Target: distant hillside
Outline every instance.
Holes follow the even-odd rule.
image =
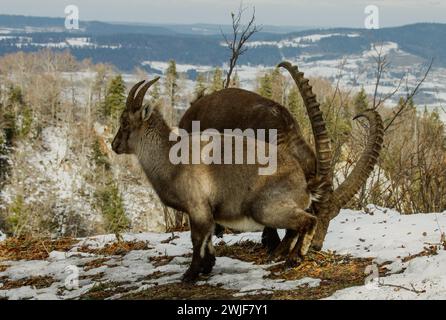
[[[57,50],[70,49],[77,58],[90,58],[95,62],[106,62],[114,64],[123,71],[131,70],[136,66],[140,66],[143,61],[164,61],[174,58],[178,63],[201,65],[220,65],[228,61],[228,53],[222,45],[222,36],[217,32],[219,25],[154,25],[116,24],[93,21],[80,22],[80,30],[67,32],[64,28],[64,18],[50,18],[0,15],[0,54],[19,51],[34,51],[47,47]],[[400,50],[425,60],[435,59],[435,67],[446,66],[446,24],[419,24],[375,30],[337,28],[307,30],[284,34],[277,32],[288,28],[267,28],[254,36],[249,44],[251,48],[241,59],[240,64],[261,65],[271,66],[284,59],[294,60],[304,57],[308,60],[340,59],[346,55],[358,54],[369,49],[373,43],[391,42],[396,44]]]
[[[193,24],[162,24],[140,23],[129,23],[119,22],[113,23],[109,22],[89,21],[80,20],[80,33],[85,32],[94,34],[133,33],[155,34],[159,35],[168,34],[207,35],[221,35],[221,31],[226,32],[231,32],[233,26],[229,25],[223,25],[203,24],[199,23]],[[40,29],[64,31],[65,18],[40,17],[17,15],[0,15],[0,27],[19,29],[32,28],[36,30]],[[310,27],[276,26],[262,25],[260,34],[285,34],[310,29]]]
[[[28,33],[37,32],[49,32],[53,31],[60,32],[66,32],[65,25],[65,18],[38,17],[15,15],[0,15],[0,28],[11,28],[17,30],[10,30],[15,33],[23,32],[28,30]],[[107,23],[96,21],[86,21],[80,20],[79,23],[80,31],[70,31],[69,34],[82,34],[86,33],[91,34],[110,34],[133,33],[138,33],[160,35],[175,34],[175,32],[166,28],[158,26],[138,25],[117,24]]]

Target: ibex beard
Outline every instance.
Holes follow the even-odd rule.
[[[180,140],[173,145],[168,156],[172,164],[193,164],[220,165],[245,164],[252,165],[257,164],[261,165],[258,169],[258,175],[270,175],[275,173],[277,168],[277,129],[272,129],[268,130],[268,140],[265,140],[266,129],[246,129],[242,131],[241,129],[225,129],[223,135],[216,129],[209,128],[201,132],[200,125],[200,121],[192,121],[192,132],[190,135],[185,129],[178,129],[178,134],[172,131],[169,136],[169,141],[175,141]]]
[[[169,140],[172,130],[167,124],[159,110],[143,104],[144,96],[148,89],[158,78],[141,86],[144,81],[138,83],[130,90],[124,110],[120,119],[120,127],[112,144],[113,150],[119,154],[132,154],[136,155],[148,179],[161,200],[165,205],[188,214],[190,224],[193,252],[191,264],[182,280],[190,282],[195,281],[200,273],[210,273],[215,263],[215,252],[212,241],[215,223],[240,229],[253,229],[258,230],[260,226],[292,230],[295,235],[287,240],[292,242],[285,247],[290,249],[285,253],[289,263],[293,263],[306,255],[317,225],[317,218],[304,210],[310,206],[312,193],[317,192],[307,184],[304,173],[297,160],[289,152],[287,144],[277,146],[277,164],[273,173],[266,175],[260,175],[258,160],[255,164],[206,164],[201,162],[197,164],[173,164],[170,158],[174,142]],[[193,136],[188,134],[187,139],[191,140]]]

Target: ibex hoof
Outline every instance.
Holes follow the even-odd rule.
[[[268,261],[273,262],[277,262],[285,260],[287,256],[287,254],[290,250],[289,249],[289,244],[284,242],[286,242],[287,241],[283,241],[277,246],[269,256]]]
[[[288,258],[285,263],[285,268],[289,269],[294,268],[300,265],[303,261],[303,259],[299,257],[288,257]]]
[[[197,279],[199,274],[200,273],[193,270],[189,269],[183,274],[182,281],[185,283],[194,283]]]
[[[207,255],[202,262],[201,269],[200,271],[204,274],[209,274],[212,270],[215,264],[216,259],[214,255]]]
[[[311,246],[311,249],[315,251],[320,251],[322,248],[322,244],[316,243],[313,242]]]
[[[262,245],[266,248],[267,253],[271,254],[272,255],[277,248],[280,243],[267,243]]]
[[[268,260],[266,260],[270,263],[276,263],[282,261],[284,261],[286,258],[284,254],[281,254],[274,252],[268,256]]]
[[[263,232],[262,237],[262,243],[263,247],[265,247],[268,253],[272,254],[276,248],[280,245],[281,241],[277,234],[277,230],[271,229],[273,230],[268,230]]]

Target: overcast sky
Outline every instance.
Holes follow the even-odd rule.
[[[418,22],[441,22],[446,23],[446,0],[329,0],[244,0],[244,5],[255,5],[258,24],[271,25],[314,26],[328,27],[332,26],[363,27],[365,17],[364,10],[367,5],[377,5],[380,10],[380,27],[400,25]],[[80,19],[88,20],[157,23],[203,23],[228,24],[230,20],[229,12],[238,8],[241,0],[67,0],[1,0],[0,14],[20,14],[38,16],[52,16],[63,17],[65,5],[73,4],[77,5],[80,11]]]

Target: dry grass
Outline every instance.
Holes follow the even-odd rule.
[[[268,254],[261,244],[250,240],[241,241],[231,245],[227,245],[223,240],[215,246],[217,256],[224,256],[233,258],[241,260],[247,262],[251,262],[255,264],[264,264],[268,263]]]
[[[174,256],[161,255],[159,256],[153,256],[149,257],[149,260],[153,266],[158,267],[166,265],[170,263],[174,258]]]
[[[179,236],[177,235],[172,234],[171,236],[170,236],[166,239],[161,241],[160,243],[165,244],[169,243],[174,240],[179,238]]]
[[[150,300],[154,299],[158,300],[173,299],[205,299],[209,300],[216,299],[235,299],[233,295],[237,292],[236,291],[208,285],[195,285],[182,283],[178,282],[178,283],[167,284],[155,286],[143,291],[133,293],[123,296],[123,299],[140,300]]]
[[[439,246],[440,245],[429,245],[428,247],[424,247],[423,251],[419,252],[419,253],[407,256],[402,259],[403,262],[407,262],[415,258],[425,256],[429,256],[436,255],[438,254]]]
[[[0,265],[0,272],[3,272],[9,268],[9,266],[7,265]]]
[[[87,275],[89,276],[83,275],[82,274],[79,278],[80,280],[84,280],[88,279],[94,281],[100,281],[105,275],[104,271],[93,275]]]
[[[104,258],[99,258],[97,259],[96,259],[84,264],[83,269],[84,267],[84,271],[86,271],[100,267],[104,265],[104,263],[108,261],[110,259]]]
[[[50,285],[56,281],[51,277],[47,276],[37,276],[39,277],[34,277],[23,279],[18,280],[14,280],[2,279],[3,285],[0,289],[3,290],[8,290],[22,287],[26,286],[30,286],[39,289],[48,287],[52,286]]]
[[[0,261],[15,260],[42,260],[46,259],[51,251],[69,251],[78,240],[71,238],[63,238],[55,240],[41,238],[43,239],[35,238],[9,238],[0,243]]]
[[[115,242],[110,244],[106,244],[103,248],[92,248],[85,246],[79,248],[79,252],[92,253],[98,255],[106,255],[110,256],[115,255],[124,255],[133,250],[146,250],[152,248],[146,242],[142,241],[129,241],[125,242]]]
[[[372,264],[372,258],[354,258],[348,255],[339,255],[329,252],[311,252],[303,262],[299,266],[289,269],[284,269],[282,265],[278,265],[270,268],[271,273],[269,277],[275,279],[295,280],[307,277],[322,279],[320,285],[314,288],[304,287],[297,290],[283,291],[275,291],[271,296],[272,299],[318,299],[330,296],[336,291],[345,288],[364,284],[367,274],[364,272],[366,267]],[[384,273],[384,269],[380,267],[380,272]]]
[[[82,296],[81,295],[80,299],[85,300],[103,300],[107,298],[111,297],[117,294],[128,292],[128,291],[137,289],[137,287],[123,287],[123,285],[127,285],[131,283],[100,282],[95,284],[91,290]]]

